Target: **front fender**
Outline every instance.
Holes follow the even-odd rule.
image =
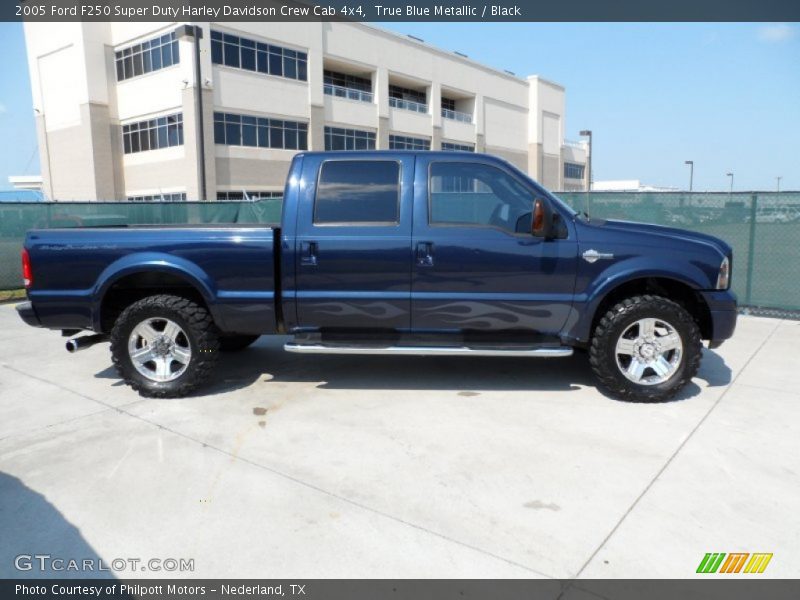
[[[216,287],[214,281],[206,272],[193,262],[171,254],[156,252],[141,252],[124,256],[110,264],[99,276],[92,293],[92,320],[95,331],[101,331],[101,307],[106,294],[112,286],[123,278],[130,275],[155,272],[166,273],[179,277],[200,293],[216,321],[219,316],[216,310],[215,300],[216,296]]]
[[[677,266],[675,261],[670,262],[668,255],[662,258],[635,256],[610,264],[599,261],[593,264],[584,263],[581,267],[578,278],[574,303],[574,311],[564,330],[564,337],[570,340],[585,343],[590,339],[592,322],[599,305],[609,294],[619,287],[636,280],[651,278],[669,279],[683,284],[695,290],[709,289],[713,288],[706,271],[698,265],[690,262],[681,262]]]
[[[622,260],[609,265],[599,262],[600,268],[599,273],[592,273],[584,290],[585,301],[597,303],[610,291],[622,284],[638,279],[656,277],[674,280],[682,283],[694,289],[713,289],[714,283],[709,280],[707,273],[696,264],[681,261],[679,265],[674,261],[670,261],[669,257],[661,258],[638,256]],[[580,272],[579,279],[585,274]]]

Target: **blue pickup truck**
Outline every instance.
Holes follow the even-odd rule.
[[[728,244],[711,236],[652,225],[594,219],[577,213],[505,160],[470,152],[371,152],[298,153],[290,166],[280,224],[256,226],[224,225],[88,227],[29,231],[23,250],[23,269],[29,301],[17,306],[22,319],[32,326],[62,330],[72,351],[110,340],[112,360],[125,382],[145,396],[174,397],[190,393],[212,375],[220,352],[245,348],[262,335],[287,334],[286,351],[302,353],[385,354],[562,357],[584,350],[601,386],[616,398],[656,402],[673,396],[698,372],[703,339],[713,348],[732,335],[737,320],[736,299],[730,289],[732,250]],[[85,329],[95,333],[74,338]]]

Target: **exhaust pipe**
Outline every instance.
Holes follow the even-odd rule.
[[[104,334],[94,334],[92,335],[88,335],[71,339],[66,342],[66,350],[71,353],[75,353],[81,350],[83,350],[101,342],[107,341],[108,336]]]

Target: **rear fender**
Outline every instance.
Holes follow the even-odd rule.
[[[183,280],[200,294],[216,322],[221,325],[220,320],[221,316],[216,305],[216,288],[211,277],[193,262],[170,254],[157,252],[141,252],[124,256],[108,266],[99,276],[93,292],[92,319],[95,331],[101,331],[101,307],[106,294],[115,283],[130,275],[155,272],[170,274]]]

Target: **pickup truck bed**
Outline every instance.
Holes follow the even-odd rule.
[[[280,235],[280,228],[267,226],[249,227],[245,226],[194,225],[190,226],[145,226],[102,228],[72,228],[32,231],[25,242],[32,263],[36,265],[36,285],[27,292],[41,326],[56,329],[72,329],[108,332],[117,313],[114,296],[129,299],[155,293],[168,293],[190,285],[208,306],[219,328],[224,331],[247,334],[276,333],[278,320],[276,309],[276,260],[275,245]]]

